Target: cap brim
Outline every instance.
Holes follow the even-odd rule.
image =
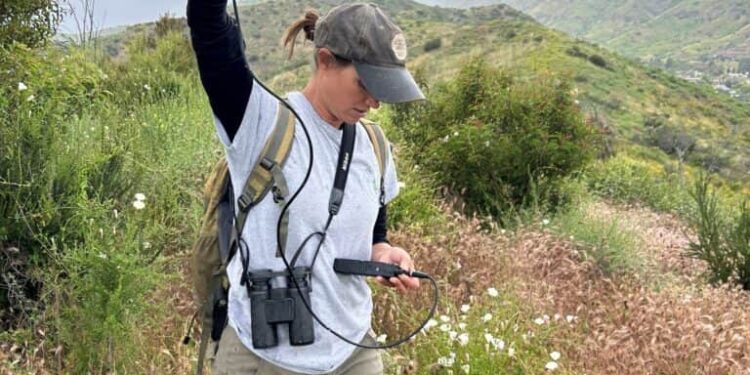
[[[357,72],[365,87],[372,96],[379,101],[392,104],[408,102],[425,99],[425,97],[411,75],[405,67],[386,67],[356,62],[355,60],[354,65]]]

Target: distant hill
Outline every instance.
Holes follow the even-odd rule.
[[[673,69],[696,69],[717,74],[728,70],[750,72],[750,0],[654,0],[650,1],[634,0],[617,1],[613,0],[481,0],[467,1],[445,0],[421,0],[424,4],[458,7],[503,3],[507,4],[530,15],[543,24],[604,45],[622,54]]]

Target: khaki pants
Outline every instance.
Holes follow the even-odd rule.
[[[237,336],[235,330],[229,326],[225,326],[213,364],[213,375],[300,375],[300,374],[280,368],[260,358],[247,349]],[[330,373],[330,375],[382,375],[384,370],[379,350],[371,349],[356,348],[352,355],[337,369]],[[375,345],[375,340],[368,334],[362,343],[368,345]]]

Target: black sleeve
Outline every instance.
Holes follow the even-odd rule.
[[[387,239],[387,205],[383,205],[380,209],[378,215],[373,231],[373,245],[381,242],[390,243]]]
[[[244,43],[238,30],[235,20],[228,16],[226,10],[227,0],[188,0],[187,7],[187,19],[191,34],[192,45],[196,55],[201,80],[214,113],[220,120],[231,141],[237,132],[241,123],[253,85],[253,76],[244,55]]]

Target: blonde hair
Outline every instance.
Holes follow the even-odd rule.
[[[306,40],[314,41],[314,34],[316,22],[321,17],[318,11],[314,9],[308,9],[303,16],[296,20],[292,25],[288,27],[282,39],[282,42],[285,48],[289,46],[289,52],[288,57],[290,60],[293,55],[295,43],[299,33],[303,31]]]

